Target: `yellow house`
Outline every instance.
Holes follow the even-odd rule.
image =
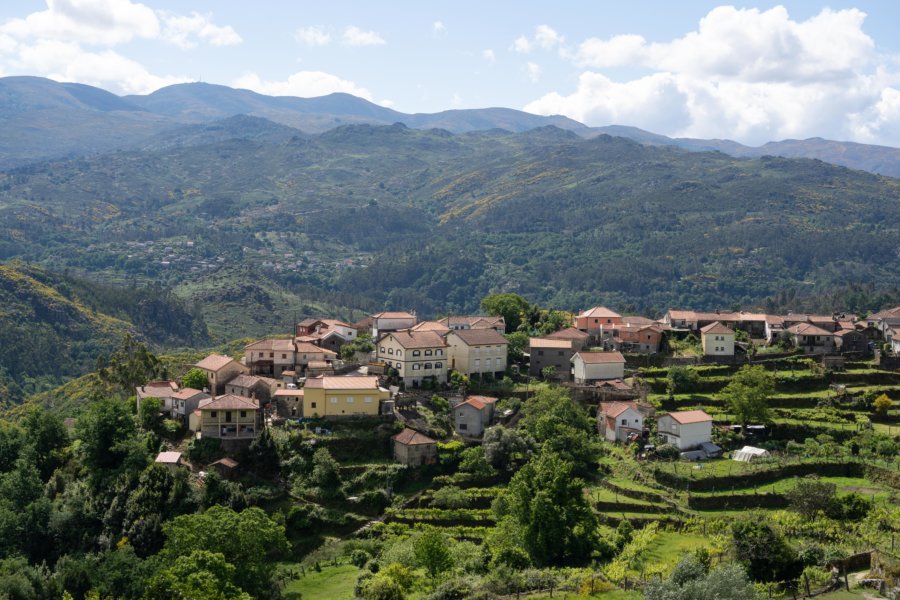
[[[735,350],[735,332],[720,322],[716,321],[700,329],[701,343],[704,355],[709,356],[734,356]]]
[[[259,434],[260,426],[260,408],[255,400],[227,394],[217,397],[212,401],[200,407],[200,429],[202,437],[207,438],[234,439],[253,439]]]
[[[317,417],[377,416],[380,411],[380,401],[390,399],[390,392],[378,386],[378,376],[323,376],[314,378],[308,378],[303,389],[303,414],[304,418]]]
[[[502,377],[507,367],[507,351],[508,343],[505,337],[494,329],[462,329],[449,332],[445,337],[449,347],[449,368],[460,372],[468,376],[475,375],[481,376],[487,374]]]

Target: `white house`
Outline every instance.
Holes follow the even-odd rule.
[[[448,348],[449,368],[460,372],[468,376],[476,375],[480,376],[488,374],[501,378],[507,367],[507,353],[508,343],[505,337],[492,328],[484,329],[463,329],[450,331],[445,337]]]
[[[644,426],[644,416],[638,411],[637,406],[634,402],[600,402],[597,419],[598,433],[607,440],[613,442],[626,440],[629,434],[634,433],[641,434]]]
[[[702,410],[692,410],[669,413],[658,418],[658,433],[668,444],[672,444],[680,450],[685,450],[697,447],[701,444],[711,442],[712,436],[712,417]]]
[[[372,322],[372,339],[376,340],[387,332],[408,329],[417,324],[417,318],[414,314],[403,311],[386,311],[371,316]]]
[[[425,379],[432,379],[441,384],[446,383],[448,371],[448,346],[446,340],[435,331],[422,331],[416,332],[404,330],[386,334],[376,342],[376,359],[397,370],[400,378],[408,385],[418,386]]]
[[[706,326],[700,329],[701,343],[704,355],[709,356],[734,356],[735,340],[735,332],[731,329],[717,321]]]
[[[624,379],[625,358],[619,351],[611,352],[576,352],[571,360],[574,380],[578,384],[588,384],[594,381],[613,379]]]

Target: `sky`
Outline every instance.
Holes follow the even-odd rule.
[[[654,2],[486,0],[360,2],[283,0],[3,0],[0,4],[0,75],[34,75],[98,86],[119,94],[145,94],[170,84],[200,80],[275,95],[316,96],[345,91],[405,113],[434,112],[449,109],[503,106],[545,115],[562,114],[592,126],[628,125],[675,137],[725,138],[756,145],[772,140],[815,137],[900,146],[900,2],[794,2],[733,5],[695,0]]]

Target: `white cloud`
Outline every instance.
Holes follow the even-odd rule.
[[[446,33],[447,29],[445,25],[444,25],[442,21],[435,21],[432,25],[432,30],[435,35],[442,35]]]
[[[564,114],[592,125],[619,124],[634,125],[669,135],[699,137],[727,137],[754,144],[776,139],[818,136],[900,145],[900,71],[888,58],[877,54],[873,40],[862,30],[865,14],[856,9],[838,10],[825,9],[803,22],[791,19],[786,9],[780,6],[765,11],[724,6],[711,10],[699,23],[697,30],[666,42],[649,42],[639,35],[618,35],[607,39],[591,38],[582,41],[572,53],[562,50],[563,38],[551,30],[536,35],[534,44],[560,48],[560,55],[587,69],[623,67],[651,72],[647,75],[616,82],[593,69],[582,72],[575,90],[567,94],[552,92],[528,104],[525,109],[543,114]]]
[[[535,35],[535,42],[545,49],[551,49],[564,41],[564,38],[553,29],[547,25],[540,25],[536,28]]]
[[[310,46],[324,46],[331,42],[331,36],[324,28],[317,26],[307,26],[309,27],[299,28],[295,31],[295,37],[299,42],[304,43]]]
[[[512,46],[513,50],[519,53],[527,53],[531,51],[532,45],[531,41],[525,36],[523,35],[515,39]]]
[[[496,61],[496,57],[495,52],[491,49],[486,49],[482,51],[482,57],[487,61],[493,63]]]
[[[283,96],[316,97],[338,92],[348,93],[373,102],[373,95],[366,89],[358,86],[351,81],[345,80],[329,73],[318,71],[301,71],[291,75],[284,81],[264,81],[255,73],[246,73],[232,82],[232,86],[251,90],[268,95]]]
[[[210,15],[202,15],[195,12],[187,16],[162,13],[164,27],[161,33],[161,39],[174,44],[182,48],[191,48],[197,46],[197,40],[205,41],[214,46],[224,46],[240,44],[243,40],[231,26],[219,26],[212,23]]]
[[[350,46],[361,46],[384,45],[386,42],[379,34],[373,31],[364,31],[356,26],[350,25],[343,31],[343,44]]]
[[[160,32],[160,25],[156,13],[145,5],[124,0],[47,0],[47,9],[30,14],[24,18],[11,19],[0,26],[0,31],[20,39],[34,38],[89,43],[95,45],[113,45],[129,41],[136,38],[156,38]]]
[[[536,83],[539,81],[541,74],[541,67],[537,64],[533,62],[528,62],[525,68],[526,73],[529,79],[532,83]]]

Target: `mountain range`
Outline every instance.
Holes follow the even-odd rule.
[[[259,117],[312,135],[349,124],[391,125],[397,122],[418,130],[435,128],[457,133],[500,129],[516,133],[550,125],[590,138],[601,134],[624,137],[646,145],[670,145],[693,151],[717,151],[737,157],[780,156],[794,158],[813,158],[839,165],[900,178],[900,148],[819,139],[774,141],[755,148],[731,141],[672,138],[627,126],[590,127],[563,116],[540,116],[507,108],[449,110],[431,114],[405,114],[341,92],[316,98],[274,97],[219,85],[192,83],[168,86],[147,95],[118,96],[104,90],[82,84],[61,83],[38,77],[0,77],[0,168],[7,169],[42,160],[81,156],[159,144],[159,136],[181,136],[180,129],[243,115]]]

